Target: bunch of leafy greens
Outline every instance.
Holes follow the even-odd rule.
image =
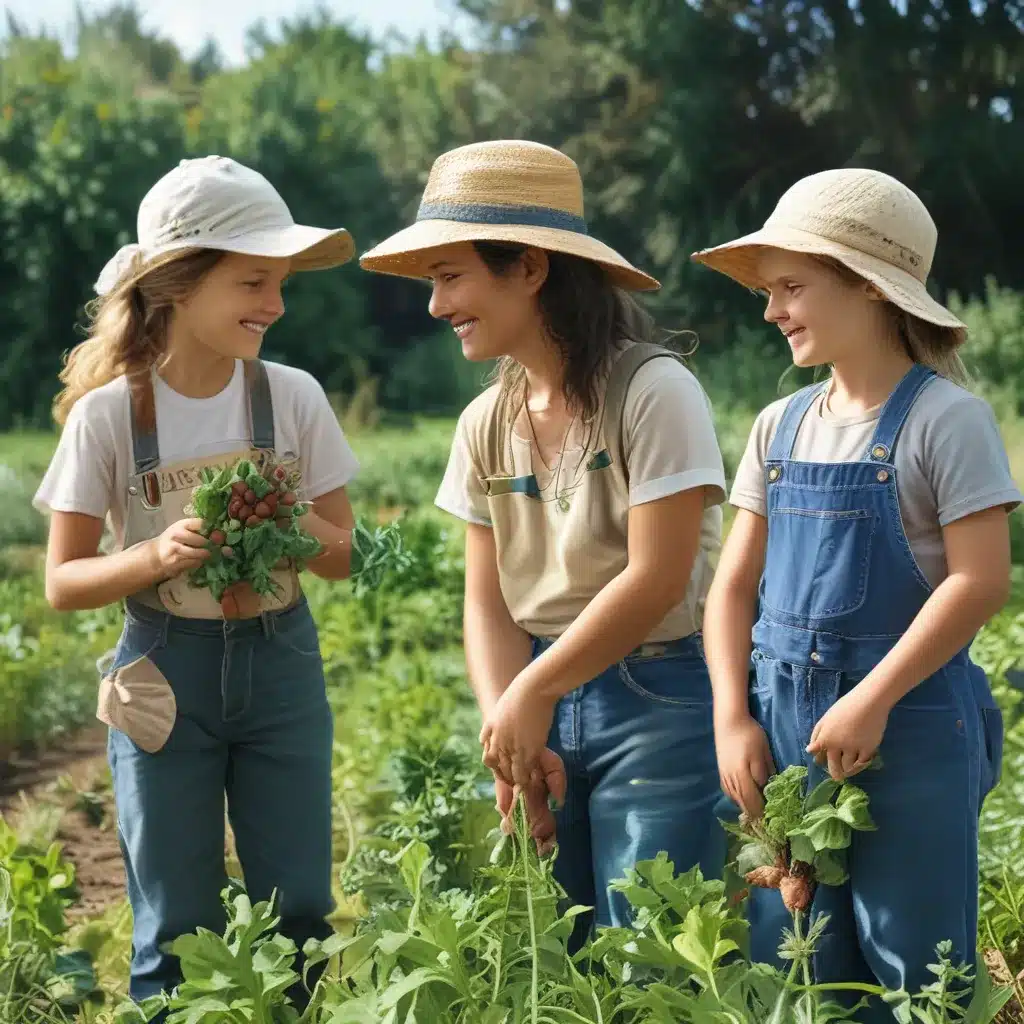
[[[259,595],[272,594],[279,588],[272,576],[275,567],[285,559],[298,567],[322,551],[321,543],[301,529],[300,520],[310,506],[294,498],[295,478],[282,467],[268,464],[261,473],[251,461],[243,459],[233,468],[226,467],[218,472],[208,469],[202,471],[200,484],[192,494],[191,510],[203,521],[202,533],[209,539],[212,555],[205,563],[190,573],[190,580],[196,587],[208,587],[217,601],[231,585],[247,581]],[[269,515],[257,515],[254,510],[243,522],[233,505],[239,488],[243,488],[270,509],[269,495],[280,495]]]

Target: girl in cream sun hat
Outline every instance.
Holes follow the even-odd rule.
[[[331,721],[317,631],[294,560],[277,563],[270,572],[277,592],[260,597],[248,584],[229,588],[218,601],[210,589],[189,586],[190,571],[208,562],[223,568],[234,555],[232,536],[206,535],[188,505],[202,473],[275,454],[298,478],[298,494],[312,504],[302,526],[324,546],[305,568],[324,579],[348,575],[352,519],[346,488],[359,466],[320,383],[305,371],[260,358],[263,341],[285,312],[281,286],[291,273],[340,266],[354,253],[348,230],[297,224],[282,196],[264,175],[225,156],[185,159],[158,178],[139,203],[136,239],[113,255],[98,275],[90,333],[68,356],[54,413],[64,431],[33,503],[51,513],[45,594],[61,611],[124,605],[124,627],[115,650],[101,660],[97,716],[109,729],[108,749],[133,922],[129,991],[134,1001],[161,1000],[182,982],[181,963],[166,947],[171,940],[202,927],[223,931],[225,799],[250,897],[260,901],[279,894],[280,931],[298,945],[331,934]],[[98,551],[105,519],[110,523],[115,550],[102,556]],[[300,982],[289,993],[301,1008],[309,994]],[[262,503],[268,519],[278,505],[270,492]],[[166,1005],[151,1020],[167,1019]]]
[[[936,228],[921,201],[899,181],[877,171],[845,169],[811,175],[790,188],[760,231],[694,257],[767,295],[766,320],[780,328],[799,366],[831,366],[831,377],[768,406],[756,419],[730,495],[737,512],[706,603],[705,643],[714,691],[717,754],[725,791],[752,817],[763,811],[762,789],[770,775],[795,765],[809,770],[808,785],[855,776],[869,798],[868,814],[851,799],[844,804],[853,829],[846,880],[828,863],[816,892],[798,876],[775,888],[751,887],[751,956],[781,965],[777,951],[793,909],[830,915],[814,963],[817,983],[864,981],[914,993],[930,981],[937,943],[950,941],[952,962],[973,965],[977,931],[978,821],[981,803],[998,778],[1003,726],[985,674],[969,655],[973,636],[1007,599],[1010,569],[1007,515],[1021,500],[991,408],[958,384],[964,325],[925,291],[936,242]],[[891,1008],[874,999],[856,1018],[866,1024],[892,1021]],[[793,841],[794,859],[813,861],[813,851]],[[878,754],[878,770],[861,773]]]
[[[364,268],[431,281],[430,313],[451,323],[468,360],[499,360],[498,379],[461,414],[436,504],[466,522],[465,646],[469,676],[482,712],[484,759],[494,772],[498,807],[507,816],[515,783],[525,787],[535,837],[543,848],[558,840],[555,874],[574,903],[592,907],[597,925],[628,924],[628,903],[608,885],[639,861],[666,851],[680,873],[698,864],[709,878],[722,876],[726,838],[714,814],[721,796],[714,755],[710,684],[699,638],[703,604],[720,538],[724,472],[708,399],[690,371],[666,348],[650,343],[651,325],[629,293],[658,287],[654,279],[588,233],[579,171],[570,157],[542,144],[512,140],[472,144],[440,156],[431,171],[416,222],[362,257]],[[548,791],[562,804],[553,817],[547,806]]]

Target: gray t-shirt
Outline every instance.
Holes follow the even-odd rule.
[[[986,401],[944,378],[933,378],[920,394],[907,417],[896,444],[895,459],[898,497],[905,533],[920,569],[934,588],[948,575],[941,528],[956,520],[985,509],[1001,505],[1012,511],[1024,497],[1014,480],[995,416]],[[792,456],[797,461],[846,462],[864,460],[876,427],[882,406],[850,417],[833,415],[822,400],[828,389],[823,389],[822,396],[811,405],[799,428]],[[774,402],[757,415],[731,491],[730,504],[766,516],[764,462],[789,397]]]

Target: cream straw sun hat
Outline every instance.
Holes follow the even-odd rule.
[[[877,287],[889,300],[909,314],[952,331],[958,345],[966,339],[966,327],[953,313],[930,296],[925,287],[937,243],[937,228],[922,201],[911,190],[889,175],[873,170],[845,168],[815,173],[796,182],[782,197],[761,229],[731,242],[694,253],[693,259],[725,274],[752,289],[763,286],[758,273],[759,247],[769,247],[833,258]]]
[[[360,265],[367,270],[406,277],[426,278],[434,249],[447,244],[470,241],[514,242],[586,258],[604,266],[612,283],[629,290],[655,290],[660,282],[633,266],[610,247],[590,236],[584,214],[582,181],[576,163],[556,149],[530,141],[504,140],[468,144],[443,154],[433,163],[414,224],[383,241],[360,258]]]
[[[324,269],[346,263],[354,254],[354,241],[346,228],[326,228],[297,224],[280,194],[262,174],[227,157],[214,155],[183,160],[156,182],[142,199],[137,216],[137,241],[122,246],[102,270],[94,287],[98,294],[107,294],[123,277],[150,260],[178,250],[197,247],[255,256],[292,258],[292,269],[299,272]]]

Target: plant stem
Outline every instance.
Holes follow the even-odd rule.
[[[539,982],[539,961],[532,889],[530,882],[531,868],[529,854],[529,831],[526,826],[527,820],[524,794],[519,795],[520,826],[519,830],[522,847],[522,857],[527,900],[527,907],[530,930],[531,952],[531,1024],[538,1024]]]

